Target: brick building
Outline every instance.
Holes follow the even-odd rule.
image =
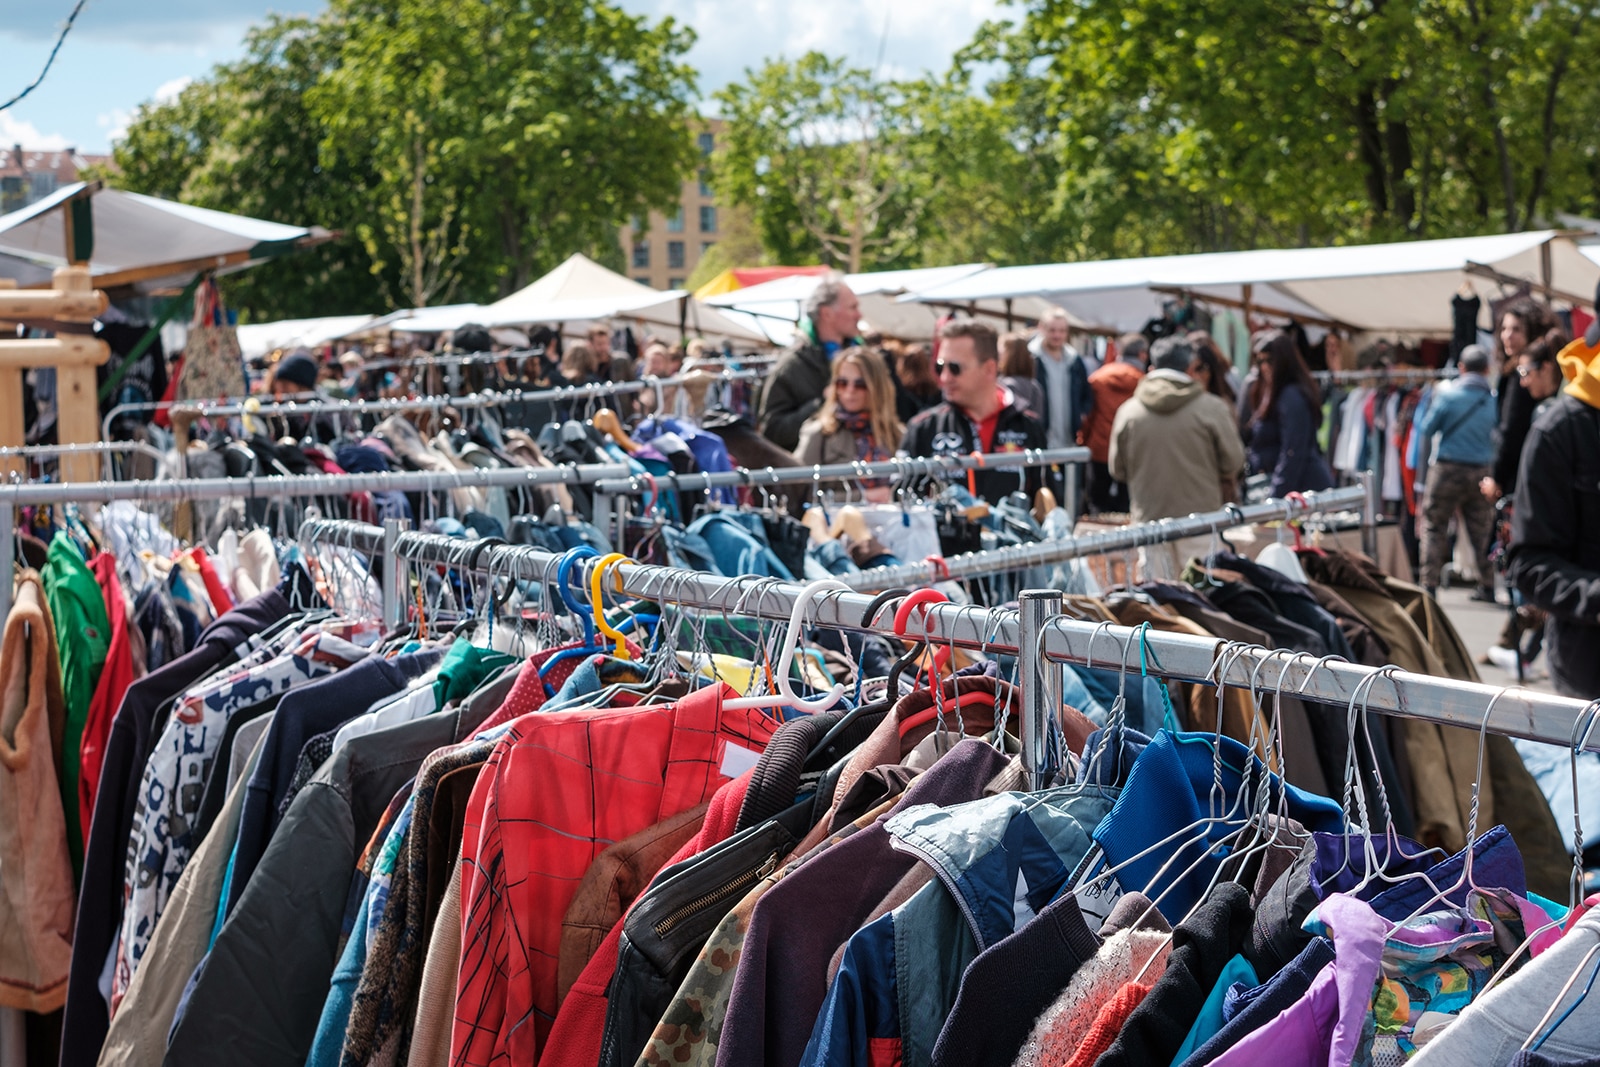
[[[629,276],[639,283],[663,290],[682,288],[706,251],[716,242],[721,222],[718,205],[704,169],[684,184],[678,211],[672,217],[653,211],[647,219],[635,219],[621,229],[620,238]],[[705,119],[696,135],[702,157],[710,157],[725,126],[721,120]]]
[[[16,211],[50,195],[60,188],[77,182],[81,171],[89,166],[109,163],[111,156],[79,154],[74,148],[55,150],[25,149],[21,144],[0,149],[0,214]]]

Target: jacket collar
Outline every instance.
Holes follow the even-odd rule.
[[[948,808],[920,804],[891,817],[886,824],[894,848],[914,855],[929,864],[968,922],[980,952],[1017,930],[1054,899],[1092,843],[1092,831],[1113,805],[1117,790],[1076,784],[1038,794],[1008,793]]]

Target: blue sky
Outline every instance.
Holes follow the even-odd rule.
[[[74,147],[85,152],[105,152],[141,102],[174,93],[217,63],[237,57],[246,28],[270,11],[311,14],[325,7],[323,0],[89,0],[44,83],[24,101],[0,115],[0,145],[21,142],[28,148]],[[695,28],[700,39],[689,59],[701,72],[701,91],[708,92],[739,77],[744,69],[777,54],[793,56],[814,48],[870,66],[887,29],[884,71],[890,75],[942,68],[984,19],[1000,17],[997,0],[631,0],[618,0],[625,9],[653,16],[671,15]],[[74,0],[0,0],[0,99],[9,98],[36,75]]]

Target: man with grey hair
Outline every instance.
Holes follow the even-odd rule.
[[[1421,584],[1432,593],[1438,586],[1445,563],[1451,553],[1450,520],[1459,514],[1472,543],[1478,569],[1478,588],[1473,597],[1493,602],[1493,575],[1487,553],[1493,518],[1491,505],[1478,489],[1480,481],[1489,476],[1495,453],[1494,437],[1497,423],[1497,407],[1487,376],[1490,364],[1489,353],[1479,345],[1468,345],[1459,356],[1460,376],[1456,381],[1438,387],[1417,429],[1419,439],[1432,452],[1432,466],[1426,470],[1426,484],[1419,513],[1418,538],[1420,544]]]
[[[1112,426],[1108,465],[1111,476],[1127,485],[1132,520],[1138,522],[1218,510],[1224,504],[1223,483],[1237,476],[1244,463],[1244,449],[1232,412],[1226,402],[1206,390],[1195,377],[1204,364],[1184,337],[1164,337],[1150,349],[1150,370],[1118,411]]]
[[[857,335],[860,313],[859,301],[839,273],[824,276],[804,303],[803,317],[791,349],[779,360],[764,385],[759,404],[758,429],[771,442],[791,452],[797,447],[801,425],[821,407],[824,392],[832,379],[831,363],[835,355]]]

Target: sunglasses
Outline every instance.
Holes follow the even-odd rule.
[[[1548,363],[1542,362],[1531,365],[1518,366],[1517,371],[1519,378],[1526,378],[1540,371],[1544,370]]]
[[[835,390],[842,390],[849,388],[865,391],[868,387],[866,382],[862,379],[858,378],[841,378],[835,378],[834,383]]]
[[[936,374],[941,375],[948,373],[953,377],[960,377],[964,369],[961,364],[940,360],[935,364]]]

